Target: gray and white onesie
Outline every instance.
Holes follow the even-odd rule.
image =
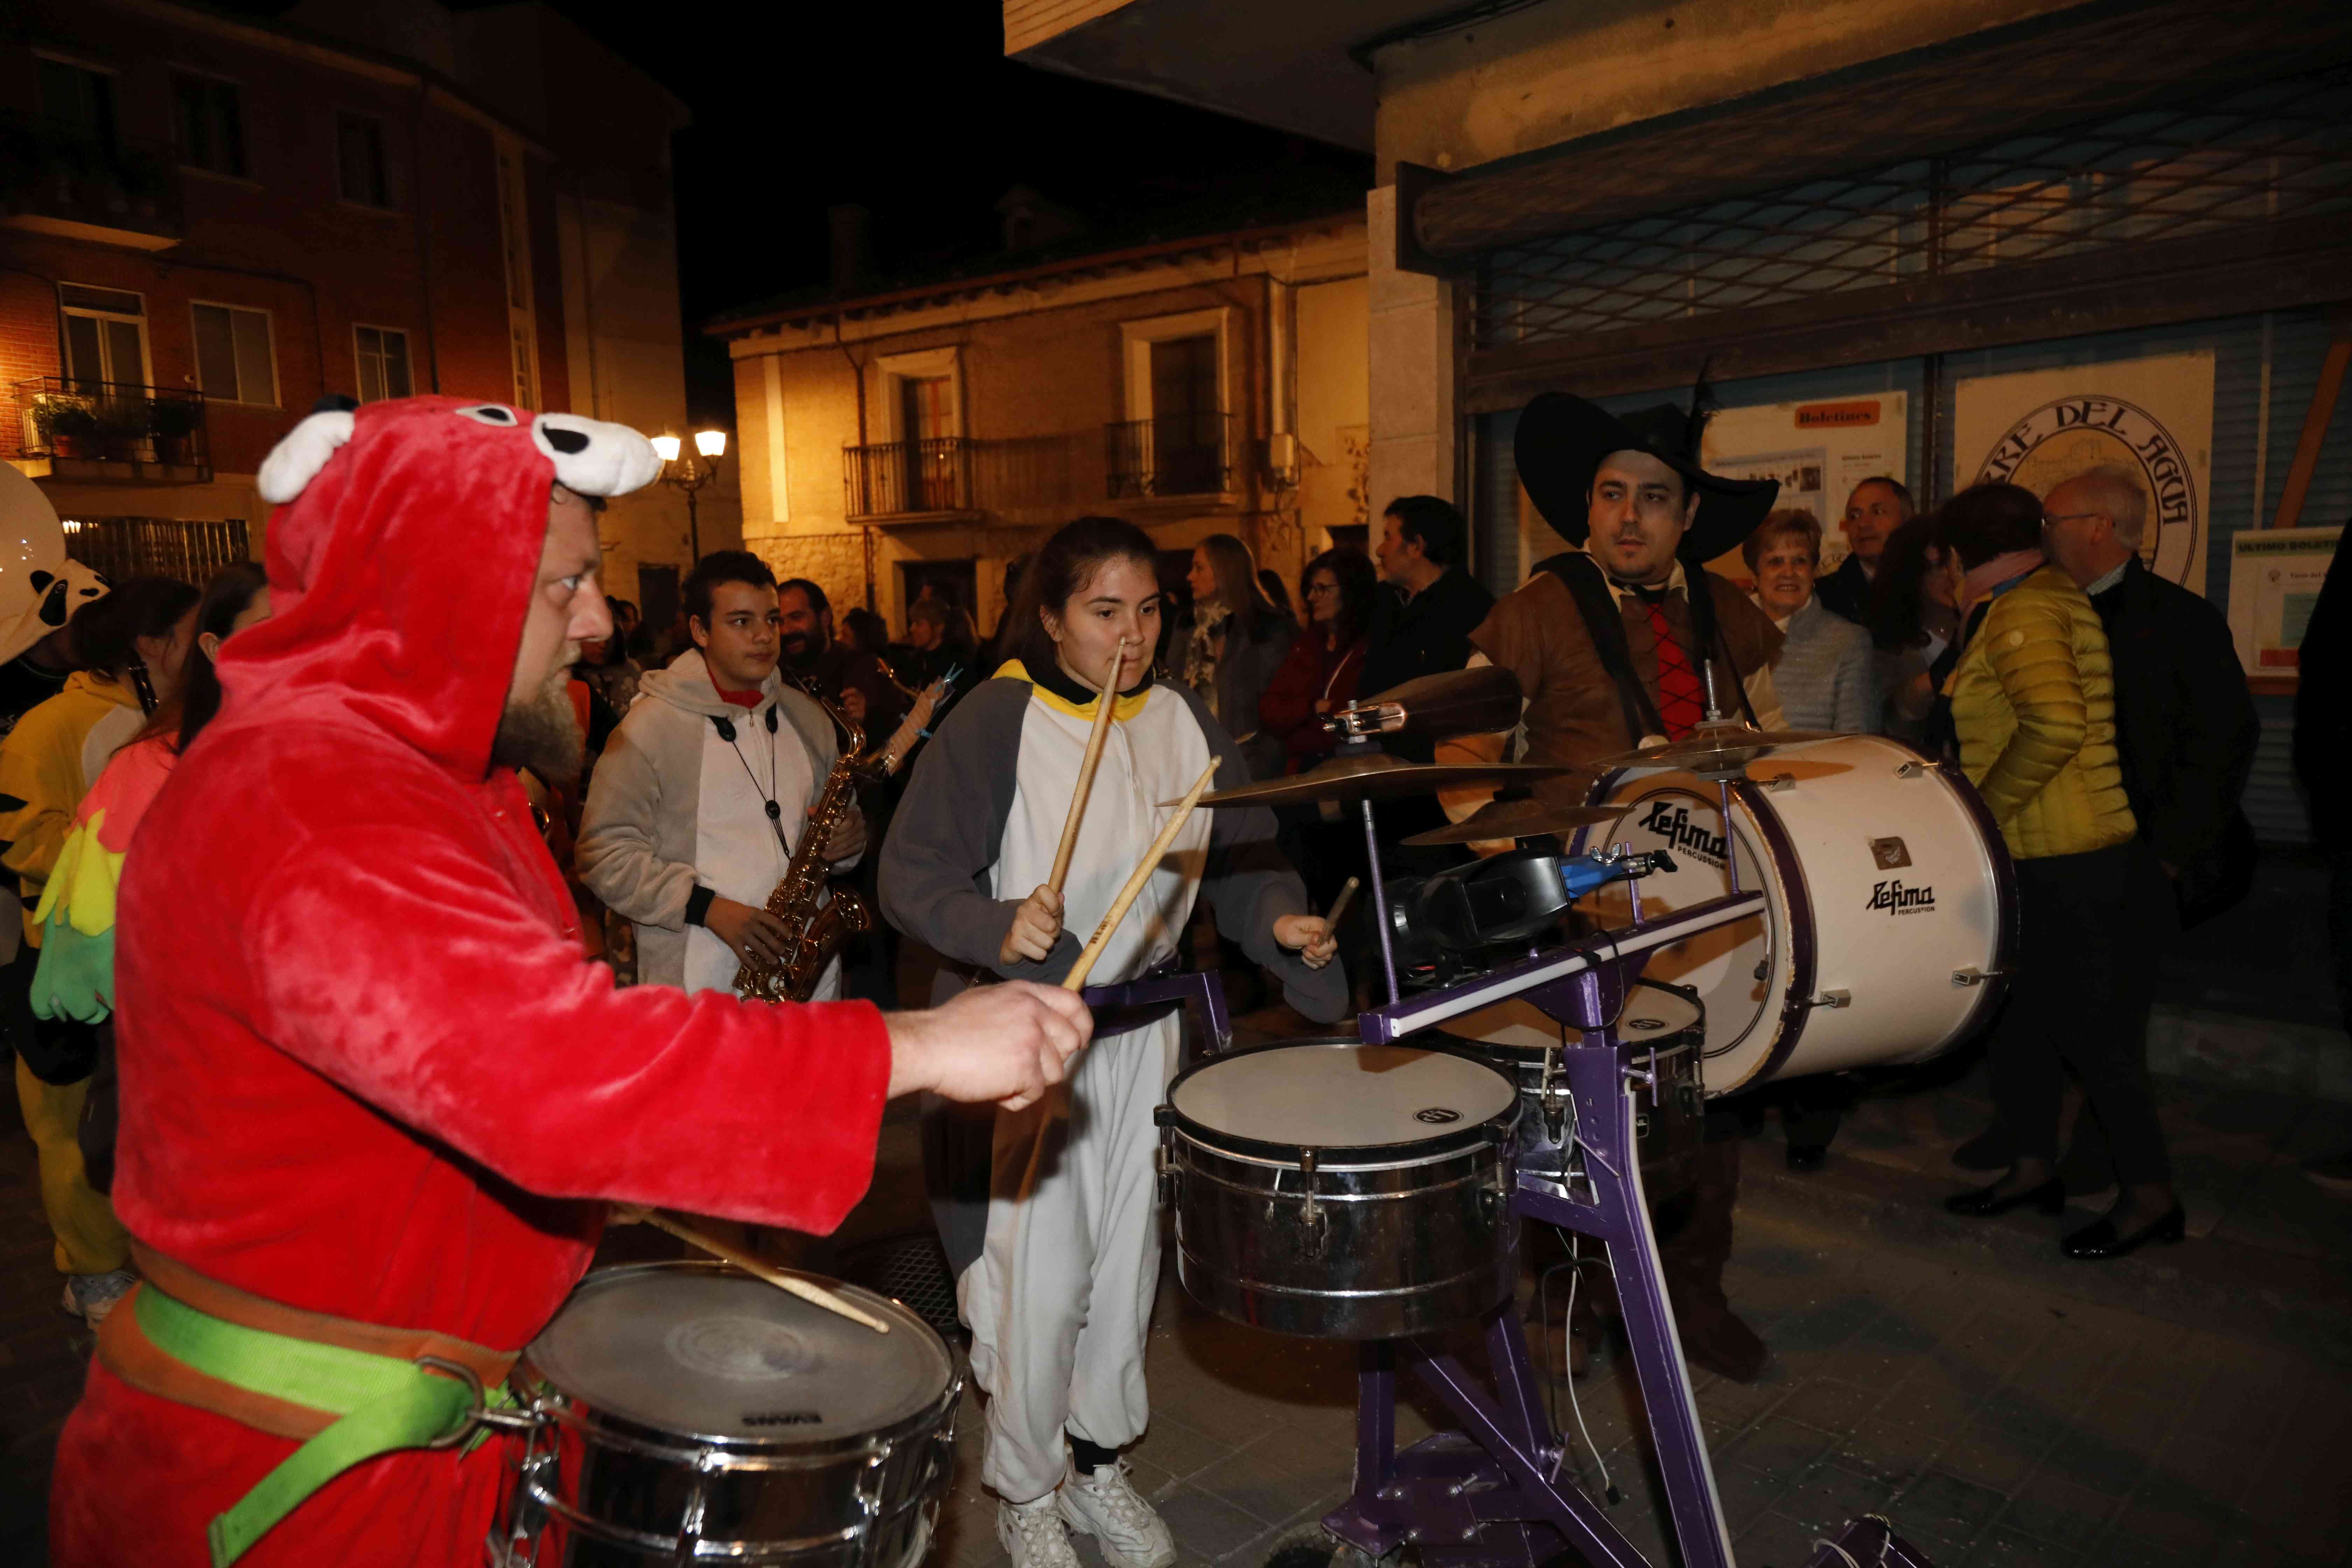
[[[1026,1502],[1052,1491],[1065,1477],[1066,1432],[1108,1448],[1136,1441],[1148,1420],[1143,1348],[1159,1273],[1152,1116],[1177,1063],[1181,1019],[1171,1015],[1097,1040],[1077,1060],[1062,1093],[995,1120],[984,1244],[959,1282],[976,1377],[991,1395],[983,1479],[1008,1501]],[[1183,795],[1213,753],[1219,788],[1248,782],[1237,748],[1192,692],[1164,683],[1118,700],[1065,889],[1064,931],[1045,963],[1001,965],[998,952],[1019,904],[1049,876],[1096,710],[1032,682],[1015,662],[952,709],[918,763],[884,847],[879,887],[887,918],[962,970],[1051,983],[1063,976],[1169,813],[1161,804]],[[1316,972],[1272,939],[1276,918],[1307,912],[1304,885],[1275,847],[1276,822],[1263,807],[1200,810],[1176,838],[1093,972],[1099,984],[1136,978],[1172,957],[1198,892],[1208,893],[1219,926],[1283,980],[1287,999],[1309,1018],[1340,1017],[1349,997],[1339,963]]]
[[[574,864],[583,886],[636,927],[639,981],[697,991],[730,988],[740,961],[700,920],[713,895],[760,908],[781,879],[807,822],[805,814],[839,753],[835,728],[817,704],[769,673],[758,705],[748,710],[719,697],[699,650],[689,650],[642,679],[640,693],[598,761],[584,809]],[[825,970],[812,1000],[832,1000],[839,994],[838,959]],[[765,809],[770,799],[778,803],[779,817],[772,824]]]

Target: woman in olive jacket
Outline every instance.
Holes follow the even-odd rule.
[[[1990,1185],[1947,1200],[1953,1213],[1990,1216],[2029,1203],[2053,1216],[2064,1209],[2065,1191],[2056,1169],[2064,1070],[2071,1066],[2111,1143],[2121,1191],[2107,1215],[2061,1242],[2068,1258],[2119,1257],[2152,1241],[2179,1242],[2184,1223],[2145,1068],[2146,1034],[2153,1000],[2147,911],[2171,903],[2163,870],[2136,826],[2121,778],[2110,652],[2095,608],[2064,572],[2042,562],[2041,504],[2029,491],[2002,483],[1965,489],[1944,507],[1937,531],[1969,632],[1948,689],[1964,769],[2000,826],[2015,865],[2020,927],[2010,995],[1987,1047],[1995,1106],[2021,1152],[2010,1171]]]

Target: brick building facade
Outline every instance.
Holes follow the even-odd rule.
[[[257,557],[266,517],[251,477],[272,444],[323,395],[378,398],[429,391],[618,419],[655,432],[686,425],[669,184],[669,136],[686,121],[681,105],[632,67],[536,4],[453,13],[425,0],[299,6],[281,22],[249,21],[154,0],[34,0],[0,30],[0,453],[38,479],[81,542],[100,565],[192,570],[205,563],[152,553],[176,524],[211,523],[212,554],[238,535]],[[615,592],[638,595],[640,565],[682,570],[687,552],[683,502],[662,489],[613,507],[605,528]],[[703,499],[705,544],[732,531],[725,496]]]

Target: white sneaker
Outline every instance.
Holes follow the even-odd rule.
[[[128,1269],[116,1269],[99,1274],[68,1276],[61,1307],[69,1314],[80,1317],[90,1330],[96,1330],[137,1281],[137,1276]]]
[[[1012,1559],[1013,1568],[1081,1568],[1056,1505],[1058,1491],[1027,1503],[1001,1502],[996,1525],[998,1542]]]
[[[1171,1568],[1177,1555],[1170,1528],[1129,1481],[1127,1463],[1121,1460],[1083,1475],[1073,1467],[1055,1494],[1062,1517],[1076,1532],[1097,1536],[1104,1556],[1113,1568]]]

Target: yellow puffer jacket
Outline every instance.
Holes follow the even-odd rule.
[[[1956,667],[1948,686],[1965,773],[1976,784],[2016,858],[2037,858],[2093,851],[2129,840],[2137,829],[2121,779],[2116,729],[2113,677],[2109,647],[2095,606],[2067,575],[2047,565],[1996,598]]]

